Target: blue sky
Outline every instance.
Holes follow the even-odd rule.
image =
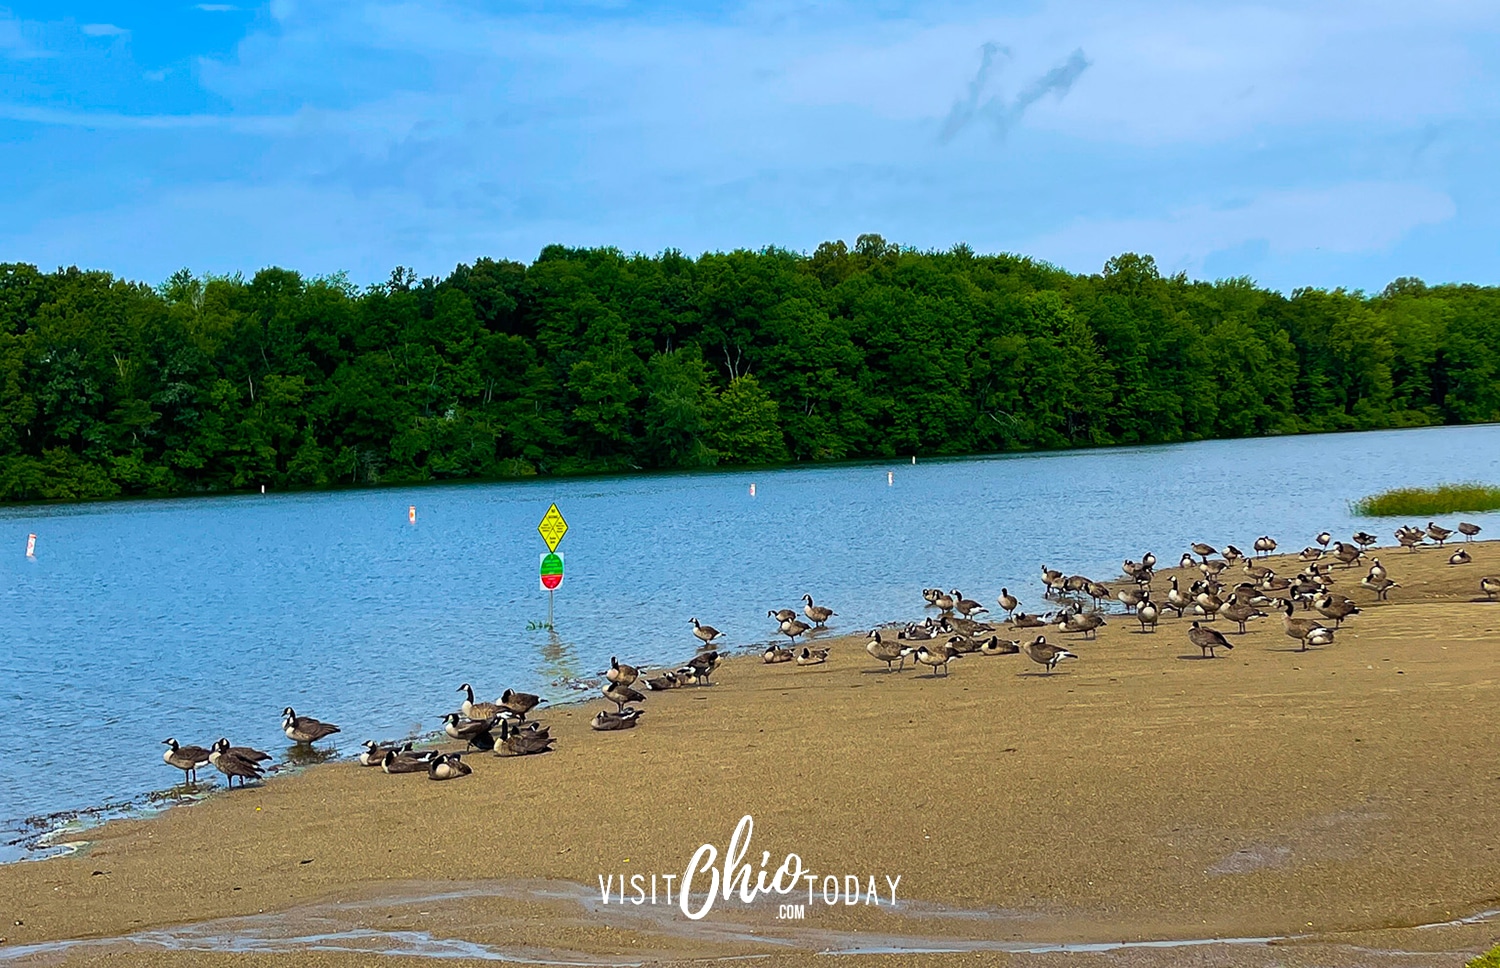
[[[1307,285],[1377,290],[1402,274],[1438,281],[1499,282],[1500,3],[1433,0],[1143,2],[765,2],[674,4],[604,0],[204,3],[48,2],[0,5],[0,260],[102,268],[155,283],[180,267],[219,274],[279,264],[317,275],[344,270],[359,284],[383,280],[398,263],[432,275],[483,255],[529,261],[547,243],[690,252],[771,245],[809,251],[821,241],[875,231],[908,246],[1021,252],[1087,273],[1121,250],[1153,253],[1164,270],[1211,278],[1245,275],[1284,291]]]

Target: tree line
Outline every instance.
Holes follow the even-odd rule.
[[[277,267],[248,278],[176,274],[156,287],[95,271],[0,264],[0,501],[315,487],[921,455],[944,455],[1500,420],[1500,289],[1399,279],[1378,294],[1305,288],[1285,297],[1242,278],[1208,282],[1161,275],[1150,257],[1124,253],[1093,275],[1074,274],[1021,256],[916,251],[864,234],[855,243],[825,242],[810,255],[773,248],[689,256],[549,246],[531,264],[482,258],[438,280],[398,268],[385,283],[359,289],[342,276],[310,278]]]

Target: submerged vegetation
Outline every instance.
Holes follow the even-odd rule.
[[[1402,488],[1363,498],[1353,504],[1354,513],[1367,516],[1420,516],[1459,512],[1474,512],[1500,509],[1500,488],[1476,483],[1444,484],[1434,488]]]
[[[59,499],[337,485],[998,451],[1500,420],[1500,290],[1399,280],[1377,295],[1307,289],[1285,297],[1240,279],[1210,283],[1160,275],[1150,257],[1122,254],[1096,275],[1077,275],[1018,256],[908,250],[869,234],[852,246],[826,242],[810,255],[776,250],[629,257],[614,249],[545,248],[533,264],[481,259],[436,280],[398,268],[385,283],[359,290],[342,277],[311,278],[273,267],[246,278],[196,277],[184,270],[157,287],[74,268],[45,273],[22,263],[0,267],[0,500]]]

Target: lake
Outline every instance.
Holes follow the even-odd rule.
[[[0,591],[8,618],[0,734],[0,824],[17,841],[22,818],[141,799],[177,783],[181,774],[161,763],[163,737],[206,746],[220,735],[282,755],[288,745],[278,726],[283,706],[339,724],[338,749],[437,729],[465,680],[489,700],[509,686],[563,700],[578,697],[565,683],[601,672],[613,654],[637,664],[679,662],[695,652],[691,616],[722,629],[731,648],[764,644],[776,631],[766,609],[799,606],[803,592],[837,610],[836,632],[923,615],[922,587],[958,588],[990,605],[1004,584],[1031,610],[1043,609],[1037,570],[1043,564],[1108,580],[1123,560],[1151,550],[1172,565],[1192,539],[1249,546],[1263,532],[1295,552],[1325,528],[1344,538],[1362,526],[1388,541],[1395,522],[1353,518],[1349,501],[1390,487],[1464,480],[1500,481],[1500,425],[1469,427],[1255,439],[953,460],[284,494],[0,509]],[[567,518],[566,577],[556,597],[555,633],[527,626],[545,621],[548,596],[539,589],[540,519],[553,501]],[[1496,535],[1500,515],[1465,515]],[[38,535],[36,558],[25,557],[27,534]],[[0,860],[26,855],[13,843]]]

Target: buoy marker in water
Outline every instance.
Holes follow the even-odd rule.
[[[887,477],[888,479],[888,486],[893,486],[893,471],[888,471]]]
[[[260,492],[263,496],[266,492],[266,485],[262,484],[260,487]]]
[[[749,494],[752,498],[756,496],[756,486],[753,482],[749,486]]]
[[[411,505],[408,512],[409,521],[412,525],[416,523],[416,510],[415,505]]]
[[[31,533],[28,537],[26,552],[26,557],[35,558],[35,549],[37,537],[35,533]]]
[[[911,462],[914,466],[917,462],[917,459],[915,455],[913,455],[911,461]]]

